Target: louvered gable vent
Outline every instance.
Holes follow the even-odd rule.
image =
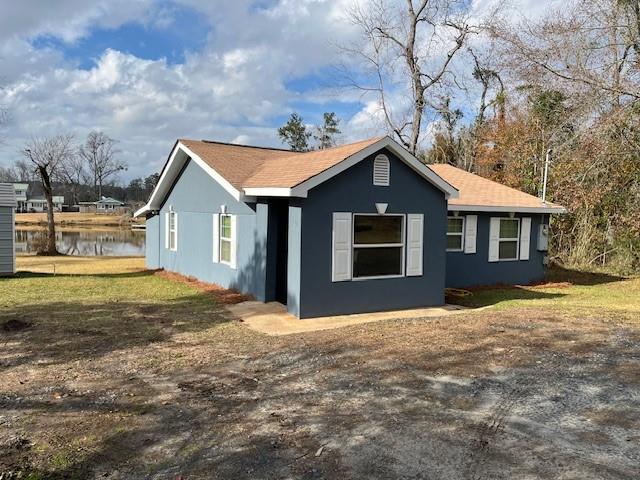
[[[373,186],[389,186],[390,178],[390,163],[388,157],[385,155],[381,154],[376,156],[374,160],[373,175]]]

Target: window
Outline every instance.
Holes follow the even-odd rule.
[[[175,251],[177,250],[177,213],[172,211],[168,215],[168,246],[170,250]]]
[[[354,214],[353,219],[353,278],[366,278],[392,276],[400,276],[404,274],[403,268],[404,262],[404,215],[376,215]]]
[[[500,218],[499,235],[499,241],[498,256],[499,260],[517,260],[518,258],[519,235],[520,227],[520,220],[516,218]]]
[[[381,154],[376,156],[374,160],[373,173],[373,186],[389,186],[390,180],[390,165],[388,157],[385,155]]]
[[[447,251],[456,252],[463,251],[464,240],[464,217],[449,217],[447,225]]]
[[[232,240],[233,236],[232,227],[232,220],[231,215],[221,214],[220,217],[220,240],[219,244],[220,252],[220,262],[231,265],[232,261]]]

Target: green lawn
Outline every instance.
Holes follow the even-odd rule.
[[[640,320],[640,278],[624,278],[601,273],[579,272],[555,267],[548,273],[548,283],[535,286],[525,286],[479,289],[472,289],[472,295],[464,297],[450,297],[449,301],[467,306],[478,307],[490,306],[498,310],[521,307],[542,308],[555,310],[562,313],[587,316],[598,315],[607,312],[632,320]]]

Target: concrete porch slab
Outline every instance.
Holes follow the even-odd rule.
[[[242,321],[247,327],[259,332],[272,336],[277,336],[325,330],[391,319],[434,317],[440,317],[459,314],[467,312],[471,309],[454,305],[446,305],[442,307],[436,307],[402,310],[322,317],[307,319],[299,319],[288,313],[285,306],[277,302],[264,303],[256,301],[248,301],[226,306],[233,316]]]

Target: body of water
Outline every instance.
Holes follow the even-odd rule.
[[[56,243],[59,252],[66,255],[87,256],[144,256],[145,250],[145,231],[134,231],[128,228],[101,229],[77,228],[79,229],[56,228]],[[20,253],[36,253],[39,247],[45,242],[46,234],[44,229],[22,228],[16,228],[16,251]]]

